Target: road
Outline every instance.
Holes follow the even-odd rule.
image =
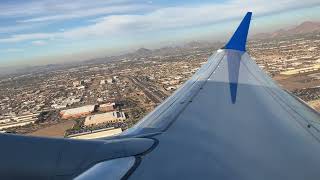
[[[128,77],[133,83],[134,84],[141,89],[148,98],[152,101],[157,104],[161,103],[166,97],[166,95],[162,92],[147,84],[138,79],[139,78],[133,77]]]
[[[147,82],[143,80],[138,79],[140,78],[135,78],[137,82],[141,84],[142,86],[146,88],[150,91],[156,96],[161,99],[165,99],[168,95],[167,95],[160,90],[159,89],[159,88],[150,83]]]

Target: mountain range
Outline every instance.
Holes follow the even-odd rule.
[[[249,38],[253,39],[259,39],[276,38],[285,36],[300,35],[298,34],[316,33],[320,33],[320,22],[305,21],[297,26],[286,29],[280,29],[276,31],[269,33],[259,33],[254,35]]]
[[[130,58],[132,59],[142,57],[162,55],[162,56],[180,54],[188,54],[191,50],[195,49],[204,48],[216,49],[222,47],[224,43],[220,42],[193,41],[181,45],[173,47],[172,46],[168,46],[157,49],[153,49],[141,48],[133,52],[128,53],[117,56],[112,56],[76,62],[70,62],[67,64],[45,65],[43,66],[32,66],[28,67],[24,66],[8,67],[0,67],[0,76],[16,73],[22,74],[28,72],[33,72],[46,71],[54,69],[57,69],[68,66],[72,66],[83,63],[87,63],[91,64],[98,63],[103,63],[109,61],[116,61],[123,58]],[[320,22],[305,21],[297,26],[286,29],[280,29],[276,31],[269,33],[260,33],[250,36],[250,39],[260,39],[277,38],[295,35],[313,33],[320,33]]]

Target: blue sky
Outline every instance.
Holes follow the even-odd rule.
[[[253,21],[251,29],[251,33],[273,30],[298,24],[306,20],[316,21],[320,20],[320,2],[316,0],[306,0],[302,1],[296,0],[270,0],[266,1],[258,0],[249,1],[244,0],[144,0],[60,0],[0,0],[0,66],[27,65],[66,62],[76,60],[81,60],[115,54],[141,47],[152,48],[194,40],[218,40],[225,41],[227,37],[235,29],[241,18],[247,11],[253,11]]]

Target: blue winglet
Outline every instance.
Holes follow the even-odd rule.
[[[225,46],[224,49],[232,49],[242,51],[246,51],[246,44],[248,32],[250,24],[252,13],[253,12],[248,12],[245,16],[237,29],[230,40],[229,41]]]

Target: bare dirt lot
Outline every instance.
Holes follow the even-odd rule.
[[[289,76],[281,75],[275,76],[273,79],[277,81],[283,88],[288,90],[290,91],[302,89],[311,88],[315,87],[320,86],[320,79],[318,78],[319,74],[319,71],[318,71],[311,73],[307,73],[296,75]],[[314,100],[307,102],[308,104],[319,112],[320,112],[320,99],[316,99],[318,100]]]
[[[72,128],[75,123],[76,122],[72,120],[68,120],[42,129],[40,129],[34,132],[27,134],[28,135],[34,136],[51,137],[64,137],[64,134],[66,130]]]
[[[282,87],[290,91],[298,89],[309,88],[317,86],[320,86],[320,80],[315,78],[313,75],[319,73],[319,70],[318,72],[301,74],[297,75],[288,76],[282,75],[275,76],[273,79],[277,81]]]

